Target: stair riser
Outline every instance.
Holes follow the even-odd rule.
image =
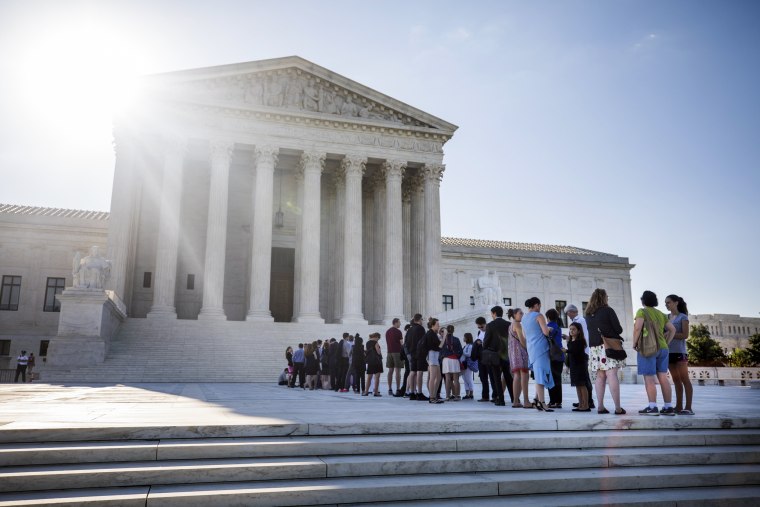
[[[544,452],[533,455],[521,452],[519,456],[484,454],[480,456],[464,455],[460,457],[442,456],[422,456],[417,460],[406,455],[401,459],[381,455],[375,460],[356,461],[348,457],[305,458],[263,463],[200,463],[171,461],[126,467],[90,467],[84,470],[46,469],[8,469],[0,475],[0,492],[77,488],[174,484],[283,480],[313,478],[330,478],[488,472],[569,469],[604,469],[610,467],[680,466],[714,464],[758,464],[757,450],[727,452],[680,454],[675,447],[672,454],[626,453],[622,455],[597,451],[553,454]]]
[[[365,439],[358,437],[352,441],[335,441],[328,438],[299,438],[266,442],[244,439],[158,441],[116,446],[111,443],[80,443],[53,449],[26,444],[17,449],[0,448],[0,466],[13,466],[51,464],[113,462],[129,462],[169,460],[318,456],[333,455],[456,452],[480,452],[543,449],[586,449],[611,447],[646,447],[659,446],[692,447],[731,445],[760,445],[760,431],[735,435],[730,432],[690,434],[686,432],[658,435],[638,435],[634,432],[591,438],[587,435],[556,435],[550,432],[533,436],[495,434],[491,435],[422,435],[413,438],[389,437],[377,439]]]

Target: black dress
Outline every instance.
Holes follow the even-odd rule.
[[[315,354],[313,353],[310,355],[305,357],[305,375],[319,375],[319,362]]]
[[[567,347],[569,358],[570,376],[571,386],[586,386],[589,378],[588,371],[588,357],[584,350],[586,346],[585,341],[577,340],[568,341]]]
[[[382,358],[381,354],[378,354],[376,350],[376,341],[370,340],[367,344],[366,356],[367,366],[367,374],[371,375],[378,373],[383,373]]]

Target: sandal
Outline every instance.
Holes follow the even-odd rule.
[[[626,413],[625,409],[621,408],[619,412],[616,410],[614,411],[615,415],[625,415]]]
[[[523,408],[523,405],[521,403],[517,402],[515,403],[513,403],[512,406],[514,408]]]
[[[678,411],[678,415],[695,415],[693,411],[688,409],[683,409],[685,410]]]
[[[600,414],[609,414],[610,412],[605,407],[604,409],[598,410],[597,413]]]
[[[522,408],[528,409],[532,409],[536,408],[536,405],[532,403],[527,403],[523,405],[522,404]]]
[[[545,403],[537,400],[535,400],[537,410],[542,411],[549,412],[553,412],[554,410],[553,409],[548,407]]]

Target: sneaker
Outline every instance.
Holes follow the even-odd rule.
[[[675,416],[676,414],[675,410],[672,406],[668,408],[664,408],[659,411],[660,415],[669,416]]]
[[[652,408],[648,406],[647,407],[639,411],[640,415],[659,416],[660,412],[658,411],[657,407]]]

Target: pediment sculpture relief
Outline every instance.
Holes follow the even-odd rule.
[[[249,105],[325,114],[348,118],[362,118],[402,125],[433,128],[432,126],[361,96],[349,90],[297,69],[262,72],[193,82],[187,84],[187,89],[192,93],[229,101],[241,101]]]

